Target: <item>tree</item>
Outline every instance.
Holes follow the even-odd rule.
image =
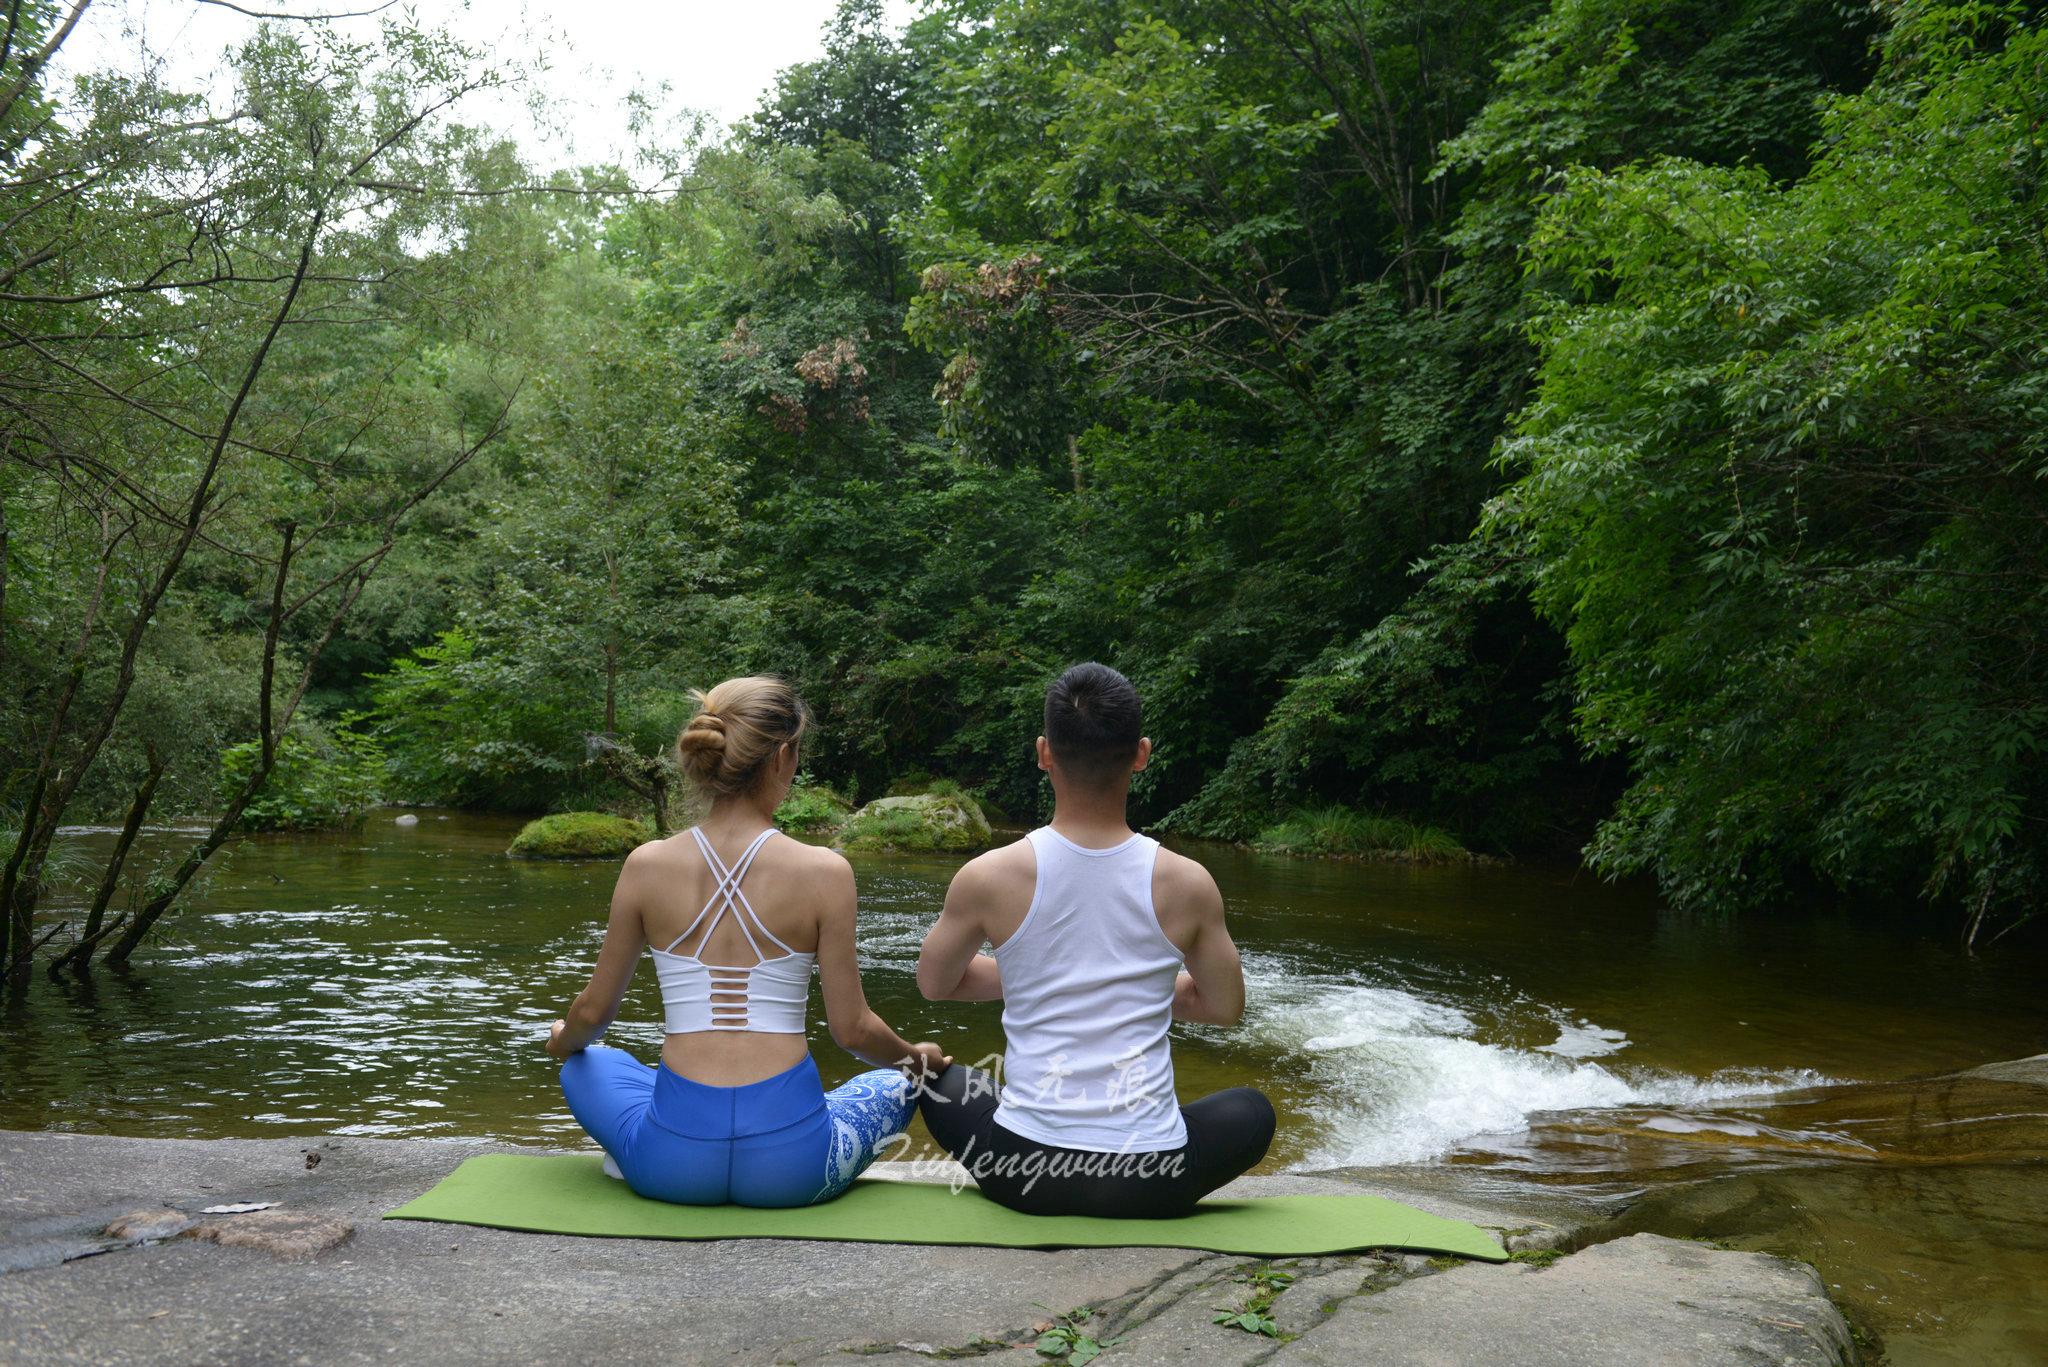
[[[1678,157],[1611,172],[1575,171],[1542,211],[1532,253],[1572,289],[1538,318],[1539,389],[1503,452],[1520,478],[1489,510],[1490,532],[1531,559],[1538,605],[1566,630],[1587,743],[1632,756],[1635,780],[1589,851],[1597,868],[1652,871],[1679,903],[1727,909],[1783,896],[1813,880],[1853,894],[1914,893],[1967,908],[1966,940],[2001,905],[2024,918],[2039,903],[2048,818],[2035,755],[2048,725],[2048,676],[2043,676],[2048,450],[2048,268],[2041,112],[2048,89],[2048,33],[2023,6],[1917,4],[1902,10],[1871,88],[1827,105],[1819,160],[1803,180],[1781,186],[1760,167],[1711,168]]]
[[[717,602],[732,525],[732,469],[722,453],[723,425],[696,396],[678,357],[651,342],[630,281],[593,250],[555,259],[526,346],[534,369],[517,417],[504,488],[485,510],[476,549],[490,575],[461,608],[460,629],[396,667],[377,687],[376,723],[414,796],[476,800],[549,774],[563,782],[582,760],[587,736],[632,737],[656,750],[686,718],[683,685],[724,653],[727,610]]]
[[[47,88],[46,68],[85,6],[61,15],[50,5],[11,6],[0,74],[0,202],[13,258],[0,277],[0,445],[7,501],[27,514],[8,523],[8,558],[31,574],[8,576],[7,629],[61,642],[61,650],[0,658],[23,702],[7,720],[27,755],[12,777],[24,816],[0,877],[8,964],[22,959],[52,837],[116,733],[130,723],[133,689],[166,620],[192,611],[194,579],[235,600],[257,639],[252,706],[260,756],[228,811],[116,940],[110,954],[124,958],[219,844],[268,775],[321,652],[392,545],[404,520],[497,432],[442,421],[427,387],[403,384],[423,317],[443,317],[476,283],[459,272],[420,270],[415,240],[450,226],[449,205],[509,169],[474,132],[446,121],[447,108],[498,77],[445,38],[394,22],[376,50],[343,43],[326,30],[262,27],[237,55],[237,104],[223,113],[164,87],[155,73],[85,77],[68,99]]]

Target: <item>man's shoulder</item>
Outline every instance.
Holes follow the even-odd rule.
[[[1183,909],[1198,913],[1212,909],[1220,910],[1222,904],[1220,890],[1207,868],[1199,862],[1161,845],[1157,852],[1153,875],[1153,890],[1155,906]]]
[[[999,885],[1011,882],[1021,876],[1035,880],[1037,859],[1035,849],[1028,838],[1021,838],[1011,843],[986,851],[967,861],[955,875],[955,884],[965,880],[976,885]]]
[[[955,874],[951,886],[951,897],[985,905],[999,905],[1014,900],[1021,894],[1027,905],[1035,888],[1037,867],[1035,850],[1028,838],[984,852],[965,863]]]

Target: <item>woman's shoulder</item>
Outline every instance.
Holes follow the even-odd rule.
[[[627,854],[623,868],[626,873],[637,873],[672,870],[685,862],[687,846],[691,855],[696,855],[687,830],[661,838],[644,841]],[[701,864],[701,856],[697,856],[695,862]]]
[[[776,862],[787,868],[812,876],[851,879],[853,867],[844,854],[829,847],[814,845],[785,836],[770,840],[762,853],[774,852]]]

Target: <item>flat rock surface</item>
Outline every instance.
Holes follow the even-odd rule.
[[[1565,1257],[1544,1271],[1525,1264],[1466,1264],[1345,1301],[1310,1333],[1286,1345],[1269,1360],[1276,1367],[1325,1367],[1369,1362],[1379,1367],[1630,1367],[1718,1367],[1722,1364],[1763,1363],[1821,1367],[1856,1361],[1848,1327],[1811,1270],[1766,1255],[1730,1252],[1650,1234],[1638,1234]]]
[[[906,1364],[971,1353],[1007,1367],[1054,1362],[1031,1351],[1039,1323],[1082,1309],[1081,1330],[1109,1341],[1101,1364],[1167,1362],[1207,1367],[1265,1362],[1549,1362],[1826,1363],[1841,1320],[1804,1271],[1773,1259],[1640,1236],[1578,1253],[1546,1271],[1468,1264],[1411,1276],[1393,1266],[1338,1259],[1281,1260],[1315,1292],[1286,1307],[1291,1343],[1214,1325],[1215,1307],[1237,1304],[1251,1260],[1176,1249],[1019,1250],[781,1240],[694,1242],[577,1238],[378,1218],[493,1144],[355,1139],[183,1141],[0,1131],[0,1363],[233,1364],[747,1364]],[[276,1201],[264,1225],[354,1229],[331,1247],[284,1257],[279,1249],[179,1237],[150,1240],[141,1213]],[[1264,1176],[1227,1188],[1230,1195],[1357,1190],[1341,1181]],[[1658,1351],[1632,1359],[1598,1354],[1641,1326],[1654,1324]],[[1662,1351],[1682,1339],[1691,1357]]]
[[[2048,1053],[2021,1059],[1999,1062],[1967,1070],[1962,1076],[2048,1086]]]

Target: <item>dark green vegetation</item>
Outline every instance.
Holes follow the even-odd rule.
[[[0,106],[0,384],[5,801],[29,817],[6,859],[11,958],[26,944],[57,822],[127,812],[159,746],[158,806],[221,814],[189,859],[135,874],[123,956],[233,828],[352,806],[291,756],[380,754],[386,794],[507,809],[642,804],[592,736],[656,755],[691,708],[681,686],[748,669],[788,675],[820,711],[810,773],[857,800],[911,771],[947,774],[1004,814],[1029,819],[1047,797],[1027,751],[1046,678],[1079,657],[1109,660],[1139,681],[1159,751],[1137,788],[1141,819],[1182,833],[1248,839],[1308,811],[1486,852],[1578,853],[1604,871],[1651,870],[1679,902],[1726,909],[1814,892],[1912,900],[1994,934],[2041,902],[2045,799],[2034,755],[2043,720],[2044,202],[2048,42],[2034,7],[1786,0],[1562,0],[1520,8],[1446,0],[939,0],[898,33],[870,0],[846,0],[821,60],[785,71],[756,114],[716,143],[650,140],[646,166],[538,175],[504,142],[459,122],[463,90],[516,76],[402,26],[373,51],[268,28],[242,53],[238,108],[210,111],[136,72],[55,90],[38,65],[69,11],[14,6]]]

